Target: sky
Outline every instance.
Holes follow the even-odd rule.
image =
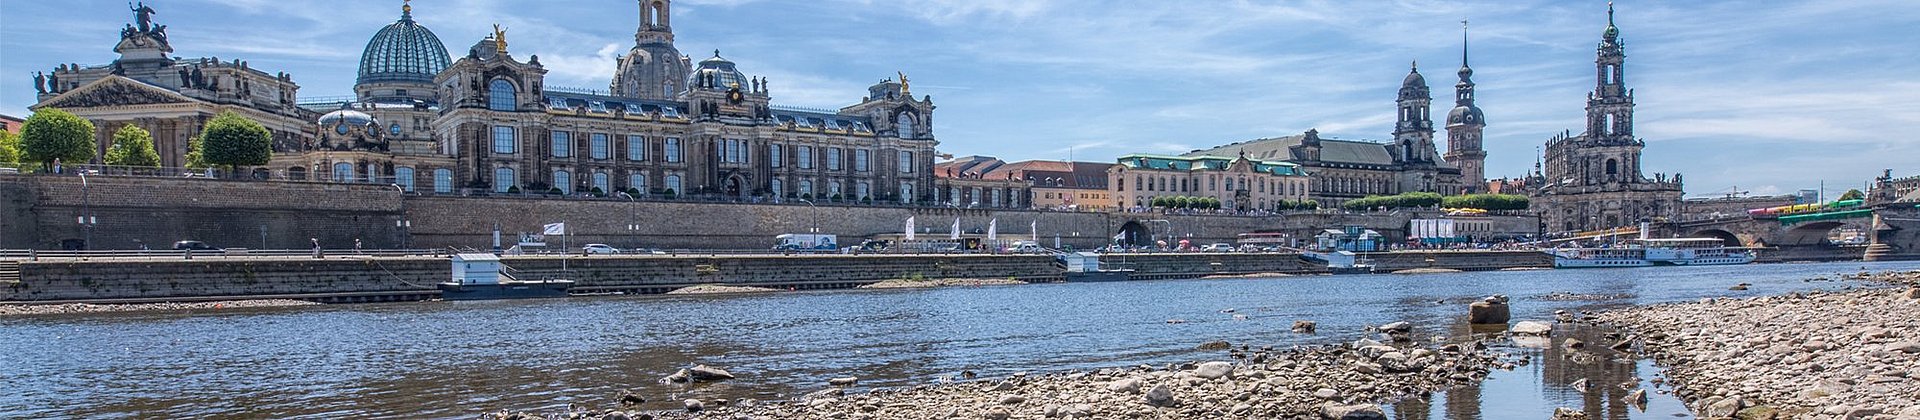
[[[1309,1],[1193,0],[678,0],[672,6],[677,48],[697,61],[718,50],[747,74],[769,78],[774,105],[834,109],[857,103],[872,83],[906,72],[916,94],[933,96],[934,128],[942,154],[995,156],[1011,162],[1032,159],[1107,161],[1127,153],[1173,153],[1317,129],[1327,139],[1390,140],[1398,85],[1416,61],[1435,95],[1433,119],[1444,120],[1461,63],[1462,20],[1469,21],[1470,59],[1486,126],[1487,176],[1518,177],[1532,170],[1541,143],[1558,132],[1583,128],[1585,96],[1595,86],[1594,50],[1607,21],[1606,2],[1538,0],[1494,1],[1411,0]],[[1920,33],[1920,12],[1910,0],[1620,1],[1615,18],[1627,46],[1626,82],[1636,93],[1636,134],[1645,140],[1643,173],[1684,173],[1688,196],[1787,193],[1825,183],[1834,195],[1891,169],[1897,176],[1920,175]],[[247,60],[254,69],[292,73],[303,98],[350,95],[360,53],[371,34],[399,17],[400,0],[151,0],[156,23],[166,25],[177,56]],[[414,18],[436,33],[456,59],[500,22],[516,55],[536,54],[548,70],[547,85],[605,90],[615,70],[615,58],[632,47],[639,6],[631,0],[416,0]],[[64,63],[111,63],[119,28],[132,20],[125,1],[0,1],[0,114],[25,116],[34,100],[30,74]],[[1444,128],[1435,135],[1444,153]]]

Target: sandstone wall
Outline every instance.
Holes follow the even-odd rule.
[[[389,186],[288,182],[257,182],[190,179],[90,177],[84,185],[79,176],[10,176],[0,179],[0,214],[29,215],[21,227],[0,226],[0,248],[58,249],[80,242],[89,235],[75,218],[90,213],[97,222],[91,231],[92,249],[137,249],[142,242],[155,249],[169,249],[175,240],[200,240],[218,248],[310,249],[310,239],[318,239],[326,248],[351,248],[356,238],[369,248],[398,247],[404,240],[394,223],[404,214],[398,192]]]

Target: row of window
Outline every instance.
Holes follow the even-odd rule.
[[[968,187],[949,187],[948,192],[948,202],[960,205],[984,205],[990,207],[1016,207],[1020,206],[1019,194],[1014,193],[1008,189],[998,188]]]
[[[492,132],[493,150],[494,154],[511,154],[518,153],[517,131],[513,126],[493,126]],[[553,156],[559,158],[573,158],[573,144],[571,132],[555,131],[551,133],[550,150]],[[649,159],[650,141],[644,136],[630,134],[627,138],[627,159],[631,161],[645,161]],[[601,133],[590,134],[589,157],[593,159],[602,160],[610,158],[612,145],[608,135]],[[676,138],[665,138],[664,143],[664,161],[670,163],[682,161],[681,139]]]
[[[751,162],[747,140],[725,139],[719,145],[720,163],[746,164]],[[518,152],[515,127],[501,125],[492,127],[493,152],[497,154],[513,154]],[[570,132],[554,130],[551,134],[550,150],[553,156],[559,158],[570,158],[574,156],[573,149],[574,144]],[[627,159],[631,161],[647,161],[650,144],[645,136],[629,135],[627,141]],[[592,133],[589,145],[589,157],[593,159],[608,159],[611,141],[606,133]],[[833,171],[843,170],[845,148],[821,148],[825,158],[826,169]],[[814,146],[793,146],[797,165],[801,169],[815,169]],[[852,171],[869,173],[872,169],[869,149],[852,149]],[[681,162],[683,158],[680,138],[668,138],[664,140],[664,162]],[[899,151],[899,173],[912,173],[914,168],[914,153],[910,151]],[[785,157],[786,146],[779,144],[769,144],[770,156]],[[772,167],[784,167],[785,159],[777,158],[768,163]]]
[[[1206,191],[1222,191],[1222,180],[1226,191],[1245,190],[1260,193],[1272,192],[1277,194],[1292,195],[1302,195],[1306,193],[1298,183],[1284,182],[1280,179],[1254,180],[1244,178],[1209,176],[1207,180]],[[1194,179],[1158,177],[1146,177],[1142,175],[1135,175],[1135,185],[1141,191],[1194,192],[1202,191],[1200,181]],[[1126,191],[1125,179],[1121,179],[1117,186],[1119,191]]]
[[[1319,192],[1338,193],[1373,194],[1381,195],[1394,193],[1391,183],[1385,180],[1371,180],[1347,178],[1319,178],[1316,183]]]
[[[368,182],[382,181],[378,167],[374,165],[369,165],[363,177],[359,178],[354,164],[347,162],[333,163],[331,175],[327,178],[335,182],[350,183],[363,181]],[[395,168],[393,183],[408,192],[416,192],[416,170],[411,167],[401,166]],[[433,191],[437,193],[450,193],[453,189],[453,171],[444,167],[432,170]],[[304,172],[299,177],[304,180]]]

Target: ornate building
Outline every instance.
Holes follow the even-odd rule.
[[[92,121],[96,128],[97,156],[104,156],[113,133],[126,125],[136,125],[150,132],[163,166],[185,166],[190,140],[198,135],[205,122],[220,113],[230,111],[263,124],[272,134],[275,151],[293,151],[313,138],[313,121],[320,114],[297,107],[295,101],[298,87],[287,73],[268,74],[239,59],[224,61],[218,57],[182,59],[170,55],[175,51],[168,38],[167,26],[153,22],[154,10],[143,3],[132,7],[134,21],[120,30],[120,40],[113,49],[120,56],[107,65],[60,64],[50,73],[35,73],[34,79],[38,102],[31,109],[56,107]]]
[[[1535,174],[1527,183],[1533,209],[1538,212],[1549,230],[1580,231],[1624,226],[1675,217],[1681,206],[1682,182],[1680,175],[1666,176],[1659,173],[1649,177],[1641,172],[1641,152],[1646,143],[1633,135],[1633,93],[1624,84],[1624,44],[1613,21],[1613,9],[1609,6],[1608,23],[1597,49],[1597,85],[1588,98],[1586,131],[1576,137],[1565,132],[1555,136],[1546,143],[1544,172]]]
[[[911,202],[933,198],[933,104],[929,97],[913,98],[906,75],[874,84],[860,102],[833,111],[774,107],[767,79],[748,77],[718,53],[694,66],[672,45],[671,0],[641,0],[636,46],[623,57],[607,93],[546,89],[544,67],[536,55],[510,55],[505,29],[498,28],[454,61],[435,33],[413,20],[411,4],[403,4],[400,19],[376,32],[364,48],[353,98],[296,105],[296,86],[287,74],[269,75],[238,61],[173,59],[163,25],[151,25],[152,8],[135,7],[136,23],[122,30],[121,58],[108,66],[61,65],[50,75],[35,75],[42,107],[59,106],[97,123],[101,151],[121,124],[140,124],[153,133],[165,166],[184,166],[188,142],[209,117],[232,110],[266,125],[274,134],[274,157],[267,166],[252,169],[254,177],[392,184],[406,190],[438,193],[531,192],[725,195],[743,199],[780,200],[805,196]]]
[[[1133,154],[1120,157],[1108,172],[1113,200],[1121,208],[1147,208],[1158,197],[1206,197],[1219,199],[1224,209],[1243,211],[1259,210],[1278,211],[1281,201],[1300,201],[1308,198],[1309,183],[1300,166],[1289,162],[1256,160],[1244,155],[1233,158],[1209,156],[1182,157]]]

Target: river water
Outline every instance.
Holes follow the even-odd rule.
[[[655,402],[673,397],[785,399],[824,388],[827,377],[859,376],[863,388],[939,383],[964,370],[990,376],[1226,358],[1194,347],[1209,340],[1275,347],[1346,342],[1362,337],[1364,326],[1410,320],[1426,335],[1465,336],[1464,307],[1478,296],[1511,295],[1515,320],[1550,320],[1555,309],[1579,311],[1710,297],[1772,295],[1798,290],[1858,287],[1855,283],[1804,279],[1861,271],[1920,269],[1920,263],[1853,263],[1493,272],[1425,275],[1313,276],[1260,279],[1147,281],[903,290],[842,290],[717,297],[605,297],[550,300],[339,305],[212,312],[0,317],[0,418],[464,418],[495,410],[561,409],[572,403],[607,408],[620,389],[636,388]],[[1599,419],[1654,419],[1691,417],[1674,398],[1659,394],[1644,412],[1619,403],[1619,383],[1648,378],[1659,371],[1644,359],[1570,363],[1555,349],[1521,351],[1532,363],[1496,374],[1484,384],[1402,401],[1389,408],[1400,419],[1546,418],[1558,406],[1582,408]],[[657,379],[696,362],[727,368],[742,379],[696,388],[657,384]],[[1319,335],[1289,333],[1293,320],[1317,320]],[[1606,295],[1603,299],[1555,300],[1555,293]],[[1567,384],[1589,377],[1594,389],[1582,394]],[[1588,329],[1570,332],[1604,346]],[[1729,285],[1752,282],[1748,291],[1728,291]]]

